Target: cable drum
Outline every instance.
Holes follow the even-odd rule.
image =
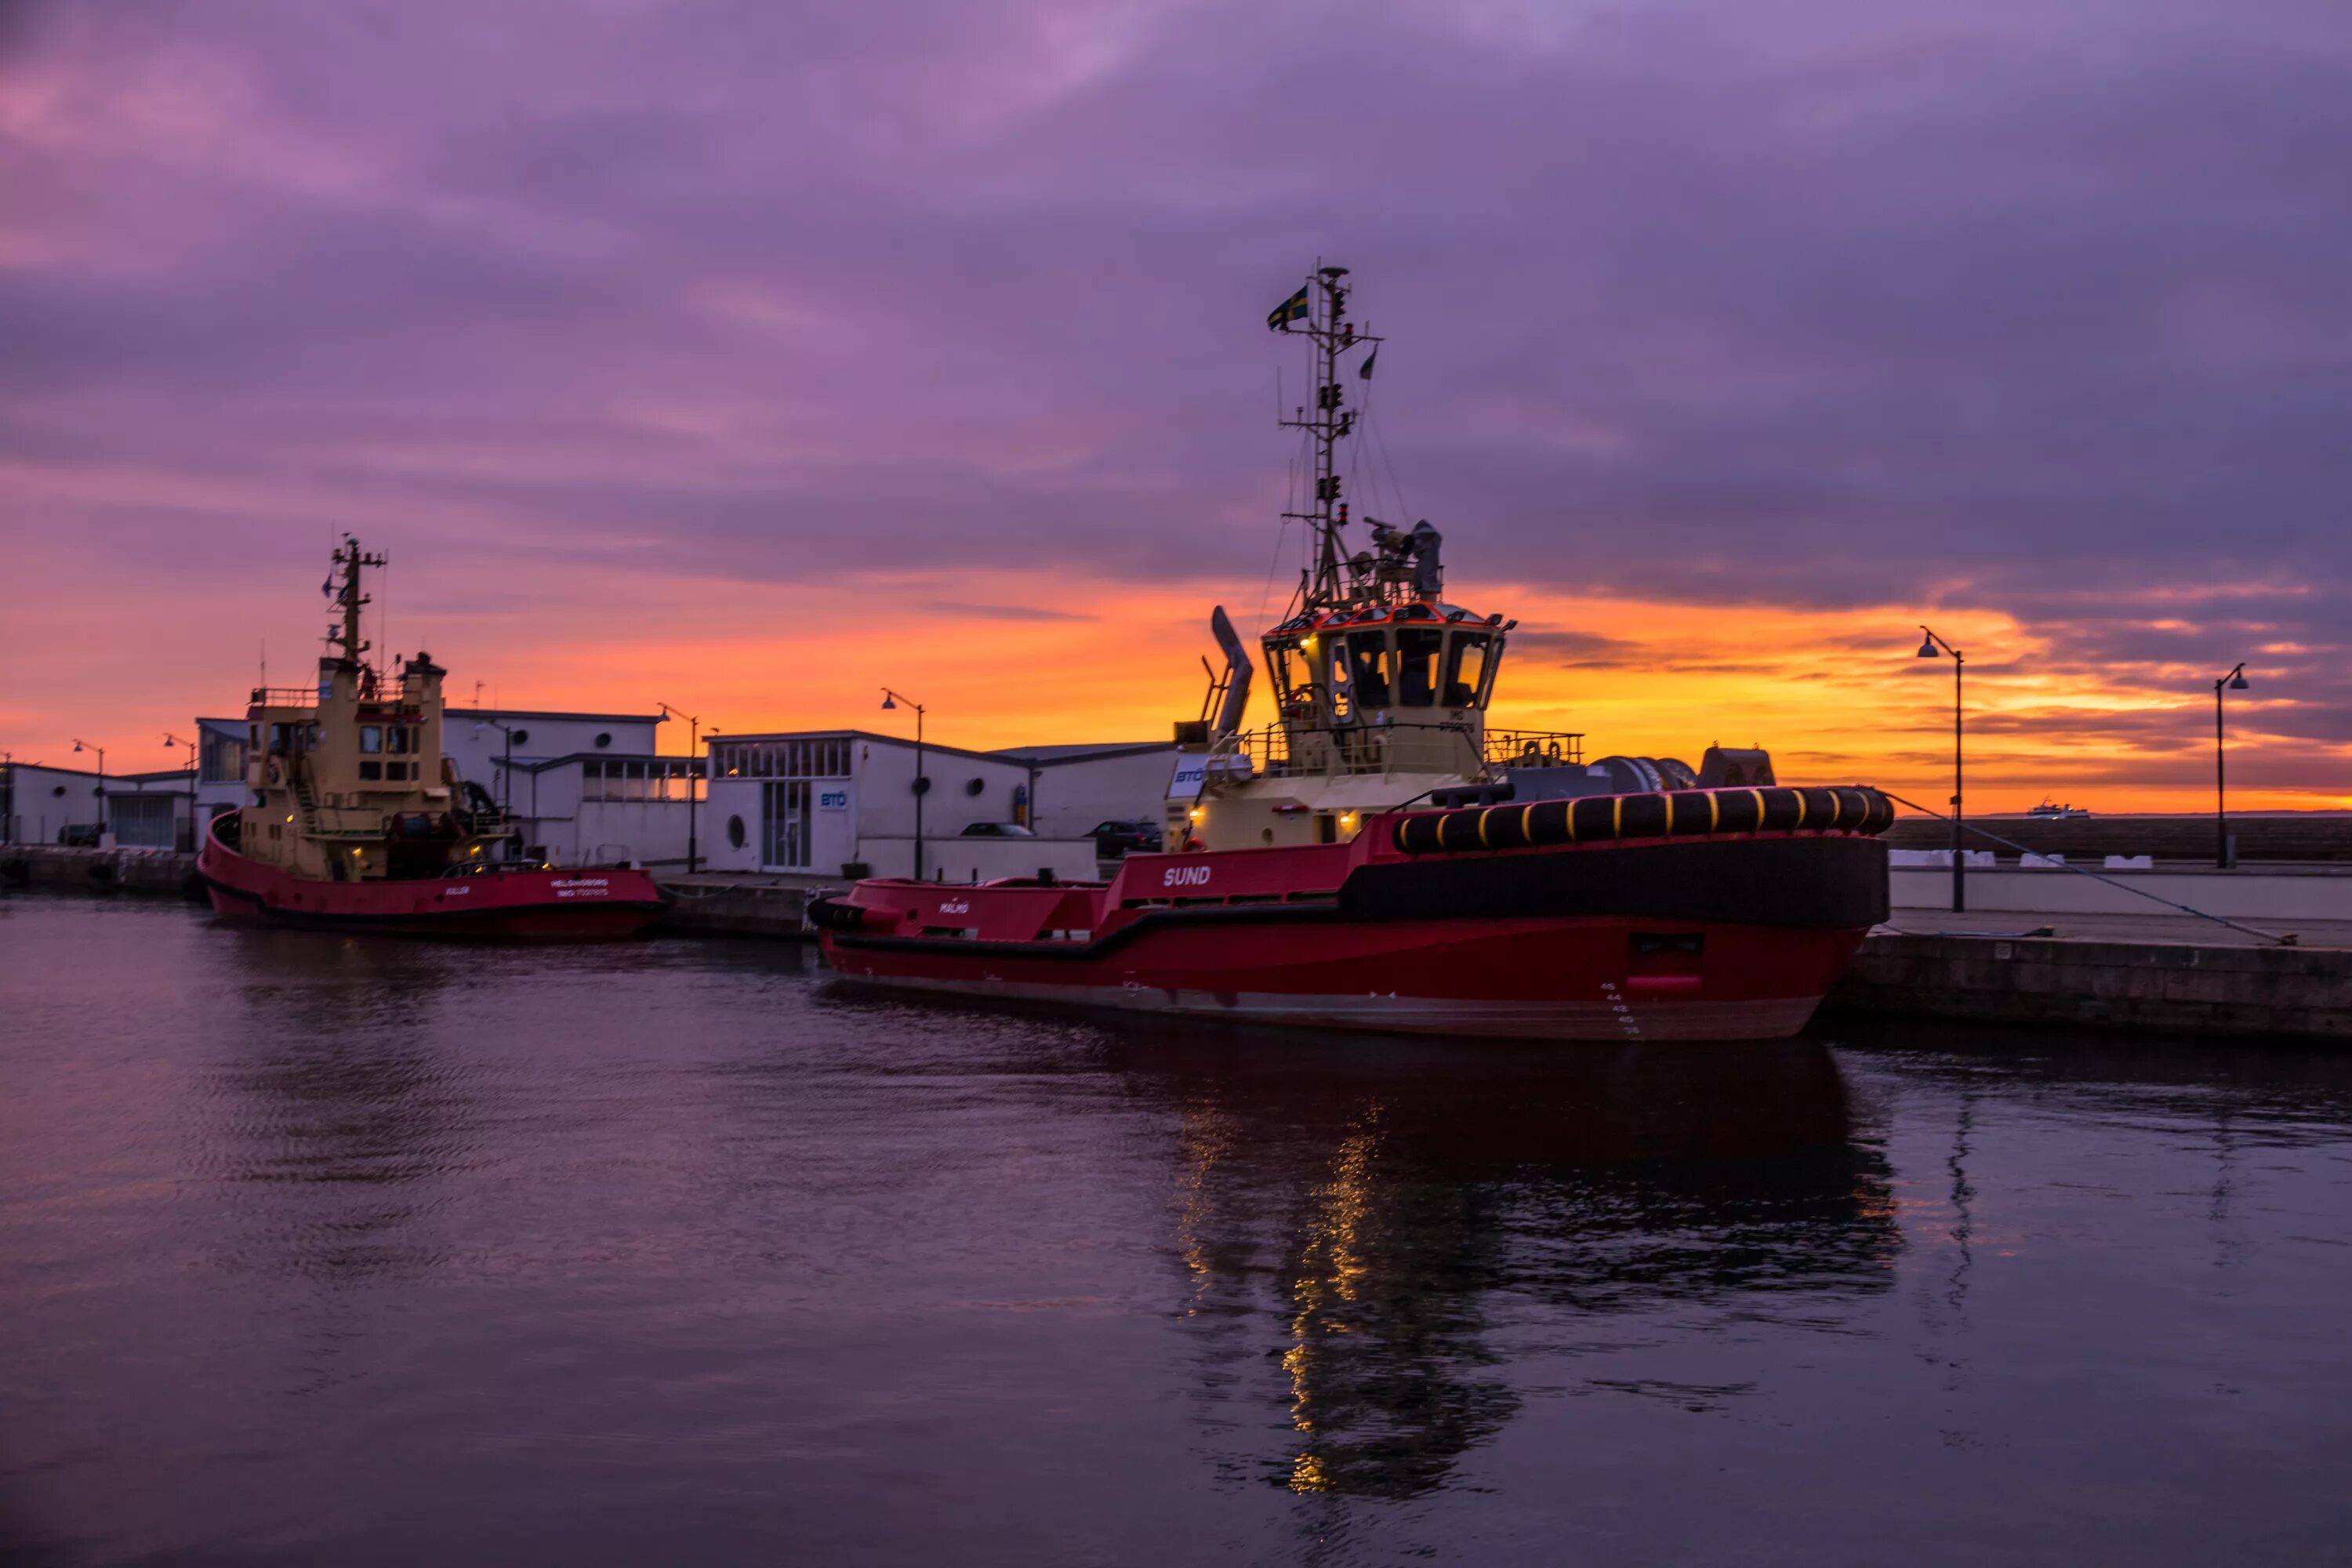
[[[1762,832],[1808,831],[1877,835],[1892,824],[1895,807],[1887,796],[1872,787],[1857,785],[1664,790],[1409,814],[1396,819],[1391,829],[1393,847],[1404,854],[1452,853],[1656,838],[1712,837]]]

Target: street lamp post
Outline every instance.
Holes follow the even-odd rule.
[[[2229,843],[2226,824],[2225,760],[2223,729],[2223,693],[2225,689],[2243,691],[2249,689],[2242,660],[2232,670],[2214,682],[2216,710],[2217,868],[2225,868],[2230,865]]]
[[[683,713],[665,702],[657,702],[657,708],[669,717],[688,717],[691,727],[690,752],[694,760],[693,770],[688,777],[689,815],[688,854],[688,875],[694,874],[698,869],[698,847],[697,834],[697,805],[706,770],[699,743],[699,717]]]
[[[198,748],[196,742],[181,739],[167,731],[162,737],[166,747],[184,746],[189,752],[188,784],[186,794],[192,848],[199,846],[196,838],[197,818]]]
[[[926,710],[923,705],[902,696],[886,687],[883,710],[893,710],[901,700],[913,709],[916,716],[914,794],[915,799],[915,879],[919,881],[925,879],[925,847],[923,832],[923,800],[928,789],[928,781],[923,773],[923,721]]]
[[[1923,625],[1923,640],[1916,656],[1925,658],[1937,658],[1939,649],[1952,658],[1955,670],[1954,715],[1954,784],[1951,798],[1952,911],[1965,912],[1965,876],[1963,842],[1962,689],[1964,654]]]
[[[89,745],[79,738],[73,741],[73,751],[78,753],[87,749],[94,751],[99,757],[98,784],[96,791],[99,800],[100,821],[98,825],[100,847],[109,831],[109,815],[104,790],[106,778],[105,750],[102,746]]]

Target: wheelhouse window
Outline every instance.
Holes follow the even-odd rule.
[[[1391,702],[1392,659],[1388,635],[1385,631],[1359,631],[1348,635],[1347,646],[1350,679],[1358,704],[1368,707],[1388,707]]]
[[[1444,633],[1434,628],[1405,627],[1397,631],[1397,689],[1402,705],[1425,708],[1434,702],[1438,690],[1438,675],[1444,640]]]
[[[359,731],[359,750],[363,754],[380,754],[383,750],[384,732],[383,727],[374,725],[362,725]]]
[[[1485,689],[1492,668],[1492,635],[1483,631],[1475,632],[1458,631],[1452,634],[1452,646],[1447,658],[1444,705],[1450,708],[1469,708],[1478,706],[1484,700]]]
[[[1311,657],[1297,642],[1282,642],[1269,645],[1266,651],[1268,668],[1278,709],[1285,717],[1302,718],[1312,709],[1314,678]]]

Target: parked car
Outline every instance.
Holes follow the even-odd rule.
[[[1118,858],[1132,851],[1158,852],[1162,847],[1162,834],[1158,825],[1141,819],[1113,819],[1100,823],[1090,831],[1096,844],[1097,858]]]
[[[1034,837],[1030,828],[1018,824],[1003,822],[982,822],[968,825],[961,832],[961,837],[1017,838]]]

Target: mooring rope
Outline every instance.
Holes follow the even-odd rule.
[[[2044,859],[2048,868],[2074,872],[2198,918],[2206,920],[2282,946],[2299,945],[2296,934],[2268,931],[2182,904],[2115,879],[2103,876],[2061,859]],[[2041,853],[1964,821],[1958,825],[1963,829],[2024,855],[2037,855]],[[1874,785],[1890,799],[1941,821],[1951,821],[1948,816]]]

